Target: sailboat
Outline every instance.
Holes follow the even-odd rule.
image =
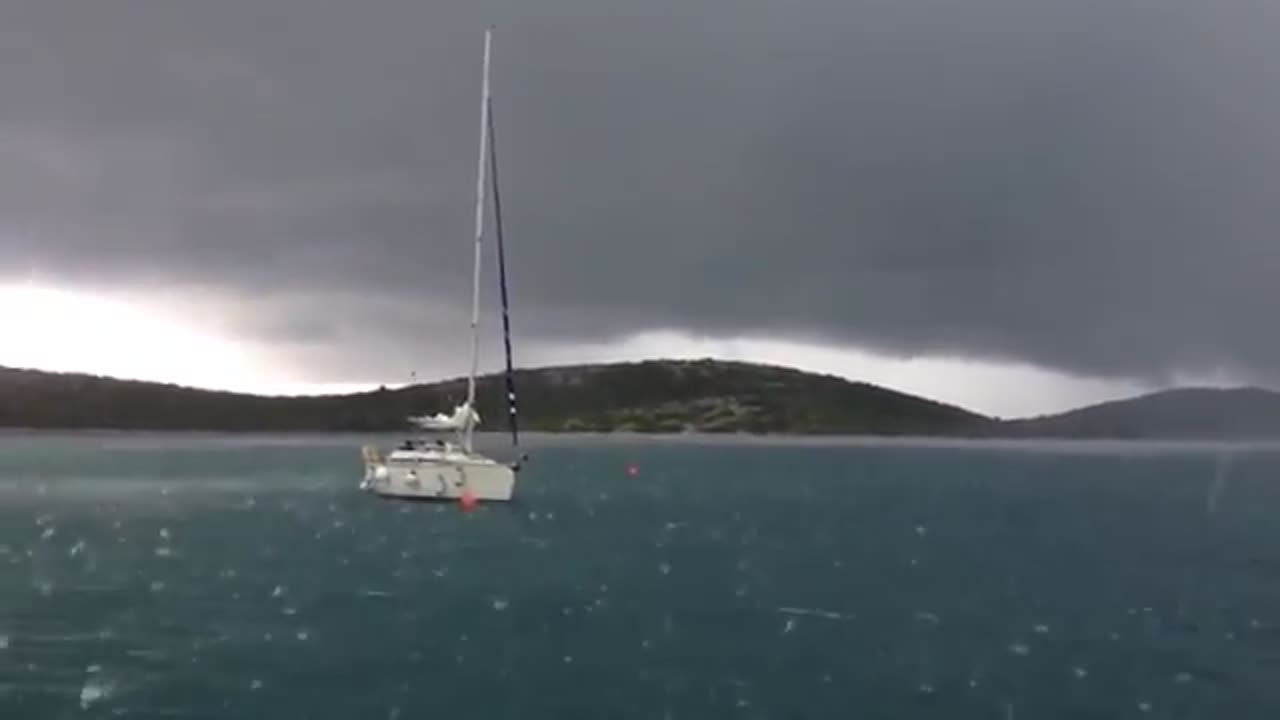
[[[506,356],[506,396],[512,444],[518,448],[514,379],[511,356],[510,327],[500,204],[497,179],[496,145],[490,84],[490,67],[492,28],[487,28],[484,40],[480,143],[476,197],[471,323],[471,364],[467,382],[467,398],[451,412],[407,417],[407,421],[418,430],[417,436],[410,436],[385,456],[377,446],[367,445],[362,448],[365,472],[360,488],[380,495],[395,498],[475,501],[508,501],[512,498],[520,462],[504,463],[478,452],[473,446],[474,430],[481,420],[475,408],[477,374],[479,362],[479,301],[485,202],[486,160],[489,167],[492,184]]]

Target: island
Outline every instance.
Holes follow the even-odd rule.
[[[948,404],[870,384],[780,366],[709,359],[657,360],[519,369],[514,373],[521,430],[542,432],[721,433],[820,435],[926,436],[972,438],[1153,438],[1280,437],[1280,394],[1260,389],[1219,390],[1198,388],[1168,391],[1037,418],[1002,420]],[[408,415],[451,411],[466,395],[466,378],[338,395],[308,396],[263,396],[81,374],[0,368],[0,427],[34,429],[93,429],[250,432],[380,432],[406,429]],[[477,379],[477,407],[487,432],[506,430],[505,378],[501,373],[484,375]]]

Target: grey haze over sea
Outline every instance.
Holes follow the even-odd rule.
[[[1203,445],[960,443],[534,437],[515,502],[464,513],[457,506],[384,501],[357,491],[363,436],[259,436],[13,433],[0,435],[0,718],[852,718],[1280,718],[1280,523],[1280,448]]]

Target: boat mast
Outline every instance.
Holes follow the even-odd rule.
[[[471,329],[472,337],[472,355],[466,404],[467,414],[464,420],[464,447],[467,452],[472,452],[473,418],[479,355],[479,289],[481,269],[484,208],[485,174],[488,129],[488,119],[490,88],[489,76],[492,26],[485,30],[479,152],[478,163],[475,217],[475,239],[474,246]]]
[[[508,410],[509,427],[513,446],[519,446],[516,395],[512,355],[508,288],[506,274],[504,240],[498,174],[495,122],[495,114],[490,99],[488,121],[490,173],[494,211],[494,226],[497,244],[497,254],[506,366],[506,390]]]

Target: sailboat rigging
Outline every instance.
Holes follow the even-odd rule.
[[[510,320],[508,288],[506,276],[505,249],[498,176],[496,137],[492,99],[490,96],[488,114],[490,173],[493,198],[497,247],[497,260],[501,302],[506,369],[505,375],[506,395],[508,406],[509,427],[513,446],[518,446],[518,427],[516,397],[510,330]]]
[[[362,450],[365,466],[361,488],[384,496],[419,499],[510,500],[514,491],[515,475],[520,463],[505,464],[477,452],[474,447],[474,429],[481,419],[475,409],[479,363],[479,309],[487,167],[490,171],[493,193],[506,360],[506,398],[513,446],[518,446],[514,378],[511,354],[509,309],[494,135],[490,74],[492,27],[485,31],[479,152],[477,166],[471,321],[471,360],[466,399],[451,415],[416,416],[407,419],[421,431],[435,433],[454,433],[454,439],[407,438],[384,459],[379,448],[367,444]]]

